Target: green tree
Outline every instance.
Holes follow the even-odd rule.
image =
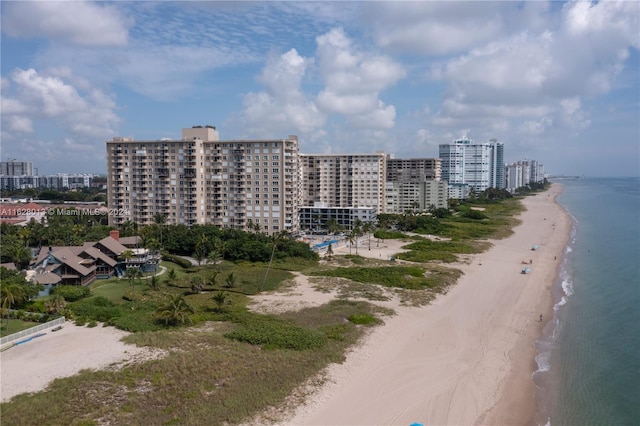
[[[16,243],[10,247],[10,253],[11,259],[19,269],[23,269],[30,263],[31,259],[31,253],[29,249],[20,243]]]
[[[168,295],[166,302],[156,310],[156,318],[164,321],[166,325],[174,325],[183,324],[186,322],[192,322],[188,315],[194,313],[194,309],[186,303],[183,295],[179,294],[180,295]]]
[[[225,280],[225,286],[228,288],[233,288],[235,285],[236,279],[233,272],[230,272],[227,276]]]
[[[134,290],[135,282],[135,280],[141,277],[142,273],[140,269],[135,267],[131,267],[126,269],[126,271],[125,276],[129,278],[131,285],[132,290]]]
[[[201,293],[204,288],[204,284],[203,280],[201,276],[195,276],[191,278],[191,289],[192,293]]]
[[[23,274],[8,270],[4,267],[0,267],[0,290],[1,312],[1,316],[6,319],[6,327],[8,327],[9,321],[9,310],[25,302],[38,293],[38,288],[25,281],[25,278]]]
[[[213,269],[209,275],[207,281],[210,286],[215,287],[217,282],[217,277],[219,273],[216,269]]]
[[[216,305],[215,311],[219,312],[223,312],[225,303],[226,303],[227,297],[226,293],[223,291],[218,291],[212,298]]]
[[[167,272],[166,283],[169,284],[174,283],[177,276],[175,271],[174,268],[172,268]]]
[[[162,248],[163,240],[163,229],[167,221],[167,217],[166,215],[161,213],[158,213],[154,215],[154,222],[159,228],[159,239],[160,245]]]
[[[357,241],[357,237],[354,231],[352,230],[346,235],[346,239],[349,244],[349,253],[350,255],[352,251],[352,247],[355,241]]]
[[[215,271],[217,268],[217,264],[219,261],[220,256],[218,251],[214,248],[215,249],[211,250],[207,256],[206,261],[207,259],[207,265],[211,266]]]
[[[66,300],[62,295],[58,294],[54,294],[51,299],[48,300],[45,304],[45,308],[48,314],[52,315],[56,315],[63,311],[66,306]]]
[[[160,285],[160,281],[156,275],[154,274],[148,281],[148,283],[149,287],[153,290],[158,290]]]
[[[129,262],[133,257],[134,255],[132,251],[130,250],[125,250],[122,254],[121,252],[120,258],[125,261],[125,266],[128,267]]]

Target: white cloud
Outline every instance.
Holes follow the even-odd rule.
[[[513,6],[498,3],[476,2],[465,2],[463,8],[459,2],[429,1],[425,2],[372,2],[367,4],[364,11],[364,19],[373,26],[376,39],[379,45],[392,51],[439,55],[462,51],[483,44],[499,35],[504,29],[505,23],[499,11]]]
[[[340,94],[327,90],[322,90],[317,97],[317,104],[325,111],[347,115],[365,114],[375,109],[378,104],[376,93],[360,94]]]
[[[265,86],[266,90],[259,92],[246,94],[243,101],[244,107],[242,120],[248,126],[247,131],[251,134],[261,135],[295,131],[299,133],[312,133],[324,124],[326,117],[317,107],[313,101],[307,99],[301,88],[302,81],[305,76],[307,68],[313,61],[299,55],[294,48],[278,56],[270,56],[258,79]]]
[[[353,115],[348,117],[348,122],[354,127],[363,129],[384,130],[393,128],[395,124],[396,111],[394,105],[385,105],[382,101],[378,101],[377,108],[362,114]]]
[[[100,5],[83,1],[18,1],[14,2],[3,2],[2,31],[9,36],[25,38],[46,38],[58,41],[63,41],[83,46],[123,46],[127,44],[128,36],[128,27],[133,24],[132,20],[123,16],[116,8],[108,5]]]
[[[346,35],[342,29],[335,29],[317,37],[317,56],[322,79],[325,83],[325,89],[318,94],[317,103],[321,109],[329,113],[338,113],[346,116],[349,123],[357,127],[368,126],[385,129],[393,127],[395,122],[395,109],[393,105],[387,105],[379,99],[381,91],[391,86],[406,75],[401,65],[395,62],[390,58],[358,49]]]
[[[7,117],[8,127],[12,132],[23,133],[33,133],[33,125],[32,121],[28,117],[11,115],[13,116]]]
[[[67,132],[78,137],[93,138],[99,137],[101,140],[110,134],[114,134],[114,128],[120,120],[114,111],[116,106],[113,99],[98,89],[85,86],[87,90],[80,91],[64,79],[46,73],[39,73],[33,69],[24,70],[18,68],[10,75],[13,83],[9,94],[3,94],[2,102],[3,110],[2,119],[9,129],[16,132],[34,132],[33,122],[41,122],[43,118],[53,120],[62,124]]]
[[[433,80],[446,82],[447,88],[441,107],[434,115],[431,124],[441,127],[471,126],[488,134],[492,130],[499,134],[509,134],[511,128],[522,134],[534,135],[566,133],[573,134],[590,126],[589,112],[582,107],[583,99],[609,93],[628,56],[628,49],[638,46],[640,3],[634,2],[574,2],[565,4],[562,15],[553,28],[537,32],[525,30],[478,47],[467,53],[433,66],[429,75]]]

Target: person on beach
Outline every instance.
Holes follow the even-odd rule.
[[[539,322],[542,322],[543,320],[543,316],[541,313],[539,317]]]

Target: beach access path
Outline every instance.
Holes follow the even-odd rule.
[[[570,230],[570,221],[564,210],[553,201],[561,190],[561,185],[555,184],[547,191],[523,199],[526,210],[519,217],[522,222],[508,239],[494,241],[494,246],[468,264],[454,265],[464,271],[464,275],[448,294],[438,297],[431,305],[420,308],[397,307],[397,315],[385,319],[385,325],[374,330],[361,345],[350,352],[343,364],[329,366],[327,383],[318,390],[283,423],[294,425],[408,425],[414,423],[447,425],[498,424],[525,424],[533,416],[535,387],[531,377],[535,367],[535,341],[541,334],[544,323],[539,321],[540,313],[550,319],[552,306],[551,290]],[[521,274],[522,260],[531,261],[529,274]],[[368,249],[359,251],[364,257],[371,253]],[[381,256],[372,249],[371,257]]]

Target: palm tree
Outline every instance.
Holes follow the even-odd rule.
[[[198,264],[198,266],[201,266],[202,261],[205,260],[206,256],[203,250],[198,247],[196,247],[196,251],[192,255]]]
[[[371,249],[371,233],[373,229],[373,224],[370,222],[365,222],[362,228],[363,232],[367,235],[368,239],[368,247],[370,251]]]
[[[210,251],[206,258],[207,262],[207,265],[212,265],[212,266],[214,270],[216,269],[216,265],[219,259],[219,253],[214,247],[214,249]]]
[[[227,244],[221,239],[216,239],[214,242],[214,249],[219,255],[222,263],[223,262],[224,262],[225,257],[225,253],[227,246]]]
[[[9,254],[10,252],[10,257],[17,267],[21,269],[27,266],[31,259],[31,254],[29,249],[21,244],[20,242],[16,242],[10,249]]]
[[[25,296],[24,289],[21,285],[15,282],[10,281],[1,283],[0,287],[1,301],[2,301],[1,308],[2,317],[6,317],[6,326],[8,329],[9,321],[9,313],[11,306],[24,300]]]
[[[196,276],[191,279],[191,289],[192,293],[201,293],[204,288],[204,284],[203,280],[201,276]]]
[[[268,266],[266,270],[265,275],[258,291],[262,291],[270,270],[272,263],[279,241],[286,239],[284,238],[289,238],[289,234],[285,231],[280,232],[272,236],[273,240],[273,245],[271,254]]]
[[[124,260],[125,264],[125,267],[127,267],[127,265],[134,255],[132,251],[130,250],[125,250],[125,251],[121,253],[120,258]]]
[[[214,287],[216,286],[217,278],[217,277],[219,273],[216,269],[213,269],[207,280],[208,284]]]
[[[66,305],[66,301],[62,295],[58,294],[54,294],[52,298],[44,304],[46,308],[48,314],[56,315],[64,309]]]
[[[160,285],[160,282],[156,275],[153,275],[149,281],[148,282],[150,288],[154,290],[158,290]]]
[[[227,297],[225,293],[226,292],[220,291],[219,292],[215,294],[212,298],[216,304],[216,311],[218,312],[222,312],[224,308],[224,303],[225,305]]]
[[[351,254],[351,250],[352,246],[356,240],[357,238],[355,235],[354,231],[353,230],[347,234],[346,237],[347,240],[349,244],[349,254]]]
[[[332,245],[333,244],[329,244],[327,250],[327,255],[328,259],[332,259],[333,252]]]
[[[225,284],[227,288],[233,288],[235,285],[235,280],[236,280],[233,272],[232,272],[228,274],[225,280]]]
[[[164,321],[166,325],[176,325],[179,323],[192,322],[188,315],[194,313],[194,309],[186,303],[183,295],[179,294],[180,295],[169,295],[164,305],[159,307],[156,312],[156,317]]]
[[[126,273],[125,275],[130,279],[132,290],[134,289],[135,281],[136,279],[141,277],[142,273],[139,268],[131,267],[126,269]]]
[[[166,284],[168,285],[172,283],[176,280],[177,275],[174,269],[175,268],[172,268],[168,270],[166,279],[165,280]]]
[[[161,248],[163,245],[163,228],[167,221],[167,217],[166,215],[161,213],[158,213],[154,215],[154,223],[158,225],[159,225],[160,235],[160,242]]]

